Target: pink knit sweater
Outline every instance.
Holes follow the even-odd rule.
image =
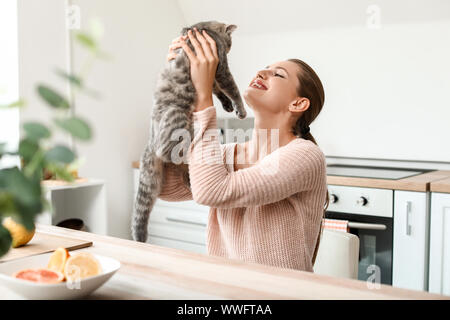
[[[320,148],[311,141],[300,138],[295,139],[286,145],[280,147],[249,168],[234,171],[234,155],[236,143],[220,144],[217,135],[216,109],[212,106],[193,114],[195,135],[188,152],[189,169],[192,193],[182,182],[182,178],[170,165],[166,164],[163,188],[159,198],[168,201],[176,201],[193,200],[200,204],[210,206],[207,230],[207,249],[209,254],[279,267],[296,269],[313,272],[312,259],[322,219],[327,190],[326,177],[326,159]]]

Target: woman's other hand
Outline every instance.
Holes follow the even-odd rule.
[[[188,36],[194,48],[195,52],[192,51],[185,41],[181,41],[181,46],[187,55],[190,61],[191,79],[196,90],[197,94],[197,99],[195,103],[195,111],[200,111],[210,106],[213,106],[212,92],[217,68],[219,61],[216,44],[213,38],[208,35],[204,30],[202,34],[195,29],[195,35],[190,29],[188,32]]]
[[[177,54],[177,53],[173,52],[178,48],[180,48],[182,47],[181,42],[186,40],[188,38],[187,34],[186,36],[180,36],[172,40],[171,46],[170,44],[169,47],[169,52],[167,56],[167,61],[169,61],[176,58]]]

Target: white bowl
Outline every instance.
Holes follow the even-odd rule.
[[[36,268],[46,268],[48,262],[50,257],[53,252],[22,258],[7,262],[0,263],[0,285],[6,286],[12,291],[28,299],[73,299],[82,298],[88,295],[101,286],[112,277],[115,272],[120,268],[120,262],[111,258],[93,254],[98,260],[102,268],[102,274],[82,279],[78,282],[68,283],[70,282],[62,282],[54,284],[50,284],[38,283],[26,280],[14,278],[12,274],[23,269]],[[78,254],[75,250],[71,255]]]

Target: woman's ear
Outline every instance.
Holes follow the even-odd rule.
[[[306,111],[309,107],[310,106],[310,102],[308,98],[296,98],[289,106],[289,111],[294,112],[302,112]]]

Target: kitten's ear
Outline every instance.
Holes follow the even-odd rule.
[[[231,34],[237,27],[236,25],[232,24],[228,25],[226,27],[226,33]]]

